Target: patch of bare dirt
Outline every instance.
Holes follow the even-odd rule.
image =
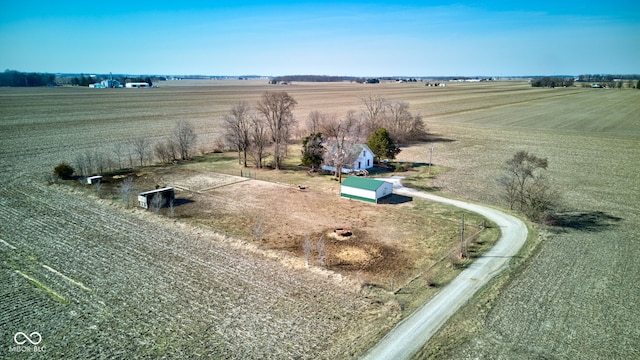
[[[363,274],[372,283],[386,283],[388,277],[409,277],[414,271],[415,261],[418,256],[407,243],[397,236],[402,216],[398,205],[378,205],[338,198],[338,187],[325,189],[306,189],[302,192],[297,187],[215,173],[163,169],[144,177],[149,184],[160,182],[164,185],[176,186],[181,205],[175,208],[175,216],[220,230],[229,235],[242,238],[266,249],[282,251],[300,258],[304,258],[302,243],[307,236],[314,246],[310,261],[314,265],[321,265],[339,272],[349,274],[356,273]],[[323,251],[318,250],[318,246],[323,246]]]

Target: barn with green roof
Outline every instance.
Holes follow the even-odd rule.
[[[380,199],[384,198],[392,194],[392,184],[381,180],[352,176],[347,178],[342,182],[340,192],[340,197],[374,203],[378,203]]]

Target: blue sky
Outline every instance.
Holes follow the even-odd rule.
[[[386,76],[456,75],[467,76],[548,75],[597,73],[640,74],[640,1],[582,1],[578,2],[550,1],[343,1],[160,1],[3,1],[0,5],[0,68],[20,71],[149,74],[260,75],[312,74],[321,75]]]

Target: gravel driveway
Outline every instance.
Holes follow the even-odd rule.
[[[393,183],[394,192],[403,195],[417,197],[448,204],[480,214],[498,225],[501,231],[501,237],[492,249],[473,263],[428,302],[400,323],[386,335],[383,339],[365,354],[364,359],[410,359],[438,330],[441,326],[483,286],[494,276],[504,269],[511,257],[515,256],[526,240],[528,232],[525,224],[517,218],[495,209],[484,206],[446,198],[404,187],[401,183],[402,177],[395,177],[380,179]]]

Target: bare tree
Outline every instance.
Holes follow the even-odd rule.
[[[264,217],[262,216],[258,216],[260,217],[257,217],[252,229],[253,233],[253,234],[258,242],[261,242],[266,232],[266,228],[264,222]]]
[[[302,246],[304,254],[306,265],[306,267],[309,267],[311,258],[313,251],[313,245],[309,235],[306,235],[303,241]]]
[[[516,202],[518,191],[518,182],[516,177],[511,175],[507,173],[498,178],[498,182],[504,191],[503,196],[509,205],[510,209],[513,210]]]
[[[259,101],[256,107],[257,111],[266,119],[270,131],[271,139],[274,145],[274,164],[276,169],[280,169],[285,155],[287,142],[288,143],[295,120],[293,116],[293,110],[298,102],[286,92],[265,92]]]
[[[113,144],[113,146],[112,151],[115,156],[116,165],[118,169],[122,169],[123,167],[123,161],[125,153],[125,151],[124,146],[122,142],[117,142]]]
[[[160,162],[165,163],[169,163],[171,160],[165,141],[160,141],[154,145],[154,153],[156,157]]]
[[[424,139],[427,133],[421,115],[413,115],[409,110],[409,104],[405,102],[394,102],[387,104],[387,112],[382,121],[382,125],[388,130],[396,142],[403,143]]]
[[[129,140],[129,141],[126,145],[125,149],[127,157],[129,161],[129,168],[133,168],[134,166],[135,155],[133,143],[133,140]]]
[[[251,137],[250,136],[251,114],[250,115],[251,108],[246,102],[242,101],[234,105],[229,112],[224,118],[225,128],[225,138],[232,146],[236,148],[238,155],[238,162],[247,168],[247,154],[250,144]]]
[[[78,181],[83,188],[84,189],[86,189],[87,185],[87,178],[84,176],[82,176],[78,178]]]
[[[145,161],[147,158],[148,151],[150,144],[148,140],[144,137],[137,137],[139,138],[132,139],[130,145],[133,152],[136,156],[139,162],[139,166],[144,166]]]
[[[84,154],[80,153],[81,154],[76,154],[74,162],[74,168],[76,169],[76,173],[81,176],[85,176],[88,174],[87,165],[86,163]]]
[[[505,199],[508,201],[511,209],[519,210],[532,220],[539,220],[542,214],[554,208],[558,202],[559,196],[552,188],[544,176],[542,171],[547,169],[549,161],[545,158],[540,158],[525,151],[519,151],[510,159],[506,163],[505,175],[499,178],[499,183],[503,186]]]
[[[325,164],[329,165],[334,167],[335,177],[341,181],[343,167],[347,164],[353,163],[358,156],[360,150],[357,145],[360,140],[360,123],[353,112],[349,112],[345,118],[341,119],[334,117],[327,121],[323,127],[323,132],[328,139],[326,149],[324,160]]]
[[[365,124],[368,134],[372,133],[379,128],[383,126],[383,122],[386,115],[387,101],[385,98],[376,94],[369,94],[368,96],[360,98],[365,107],[364,116]]]
[[[178,153],[177,146],[173,139],[168,139],[159,142],[154,145],[153,152],[158,160],[163,163],[169,163],[178,159]]]
[[[317,262],[319,266],[324,266],[327,255],[326,248],[326,243],[323,237],[323,235],[318,241],[316,245],[317,251]]]
[[[269,154],[265,151],[270,144],[270,138],[268,132],[268,127],[264,118],[257,116],[250,116],[251,125],[249,134],[250,140],[249,153],[256,167],[261,169],[263,166],[263,161]]]
[[[130,204],[130,200],[131,194],[132,194],[134,189],[133,184],[133,179],[130,177],[128,177],[122,181],[119,187],[119,191],[122,199],[125,203],[127,207],[128,208]]]
[[[399,101],[397,102],[388,103],[387,107],[388,111],[384,124],[384,126],[390,133],[394,134],[395,140],[398,141],[398,134],[402,131],[402,127],[409,122],[412,117],[411,113],[409,111],[409,104],[405,102]]]
[[[307,124],[307,130],[306,128],[308,134],[315,134],[322,131],[320,129],[329,116],[328,114],[314,110],[309,114]]]
[[[174,161],[178,160],[179,156],[178,146],[174,140],[175,139],[168,139],[165,144],[166,149],[167,151],[167,155],[170,160],[170,161]]]
[[[149,207],[154,213],[158,214],[163,205],[164,199],[162,195],[163,194],[157,193],[151,197],[151,201],[150,202]]]
[[[178,120],[174,129],[173,134],[173,139],[175,142],[181,158],[182,160],[186,160],[190,158],[194,149],[196,145],[197,136],[193,125],[191,122],[184,120]]]
[[[107,157],[103,152],[99,151],[94,151],[93,156],[93,157],[95,161],[95,165],[96,171],[100,174],[104,173],[106,167],[108,162],[108,158]]]
[[[537,175],[530,184],[525,195],[526,206],[523,212],[528,218],[537,221],[544,221],[543,215],[552,215],[552,211],[558,207],[560,195],[551,185],[548,180],[544,175]]]
[[[102,198],[102,182],[99,180],[97,180],[93,185],[96,195],[100,198]]]
[[[168,206],[169,206],[168,212],[168,216],[172,218],[175,216],[175,200],[174,198],[170,198]]]
[[[92,155],[90,152],[86,152],[83,154],[86,168],[86,175],[91,175],[94,171],[94,163]]]
[[[525,151],[518,151],[512,158],[507,161],[507,172],[512,176],[516,183],[516,200],[522,210],[526,203],[526,195],[528,182],[537,176],[537,170],[547,168],[548,162],[546,158],[539,158],[536,156]]]

